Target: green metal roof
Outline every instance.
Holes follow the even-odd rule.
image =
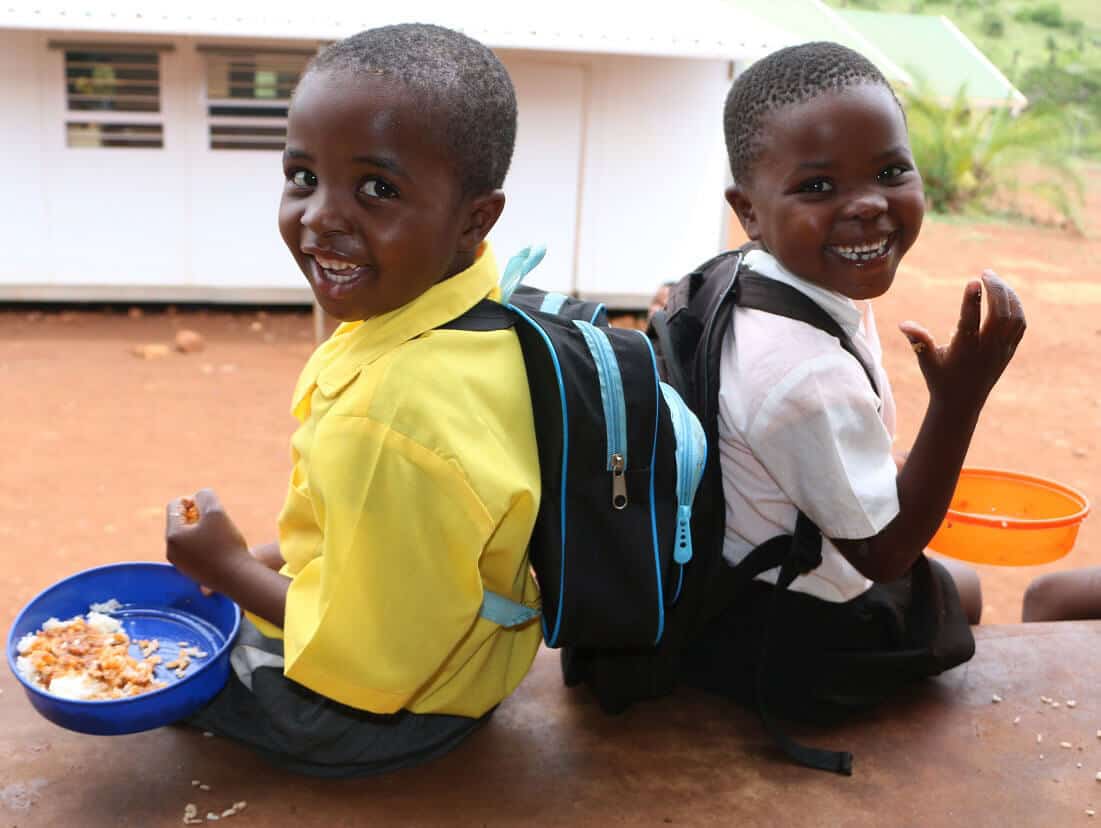
[[[968,98],[993,104],[1008,102],[1014,107],[1026,104],[1026,99],[966,36],[949,20],[942,16],[891,13],[854,10],[839,10],[839,15],[917,79],[927,82],[936,94],[953,98],[964,84]]]
[[[906,71],[880,46],[876,44],[841,17],[838,11],[827,6],[820,0],[726,0],[733,6],[747,11],[798,38],[799,42],[830,41],[839,43],[863,54],[879,68],[889,80],[909,85],[912,80]]]

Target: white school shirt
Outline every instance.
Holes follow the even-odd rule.
[[[895,410],[870,301],[857,302],[791,274],[769,252],[754,250],[745,254],[744,265],[758,274],[788,284],[810,298],[844,329],[876,375],[880,396],[875,394],[862,367],[832,335],[799,321],[753,309],[736,307],[722,346],[719,401],[719,448],[726,506],[724,557],[735,565],[755,547],[777,535],[793,533],[799,506],[823,532],[821,566],[795,579],[790,588],[833,602],[845,602],[865,592],[872,584],[846,560],[827,538],[860,539],[877,535],[899,512],[895,464],[892,456]],[[757,577],[775,584],[778,568]]]

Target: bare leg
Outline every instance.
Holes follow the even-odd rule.
[[[1089,619],[1101,619],[1101,566],[1051,573],[1037,577],[1027,588],[1023,601],[1022,620],[1026,622]]]
[[[963,562],[927,551],[928,555],[947,569],[955,583],[960,596],[962,606],[969,623],[975,625],[980,623],[982,608],[982,593],[980,579],[976,570]]]

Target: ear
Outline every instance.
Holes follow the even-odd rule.
[[[755,241],[760,241],[760,228],[752,202],[746,190],[736,184],[729,187],[725,190],[726,200],[733,210],[749,239]]]
[[[496,190],[473,197],[467,203],[467,218],[465,226],[461,232],[459,240],[459,249],[465,251],[473,251],[480,245],[498,220],[504,208],[505,202],[505,195],[501,190]]]

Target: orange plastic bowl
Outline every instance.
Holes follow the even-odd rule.
[[[962,471],[945,520],[927,546],[937,553],[969,562],[1008,566],[1022,566],[1046,563],[1062,557],[1073,547],[1081,523],[1089,511],[1089,502],[1083,493],[1057,482],[1034,476],[996,469],[966,468]]]

